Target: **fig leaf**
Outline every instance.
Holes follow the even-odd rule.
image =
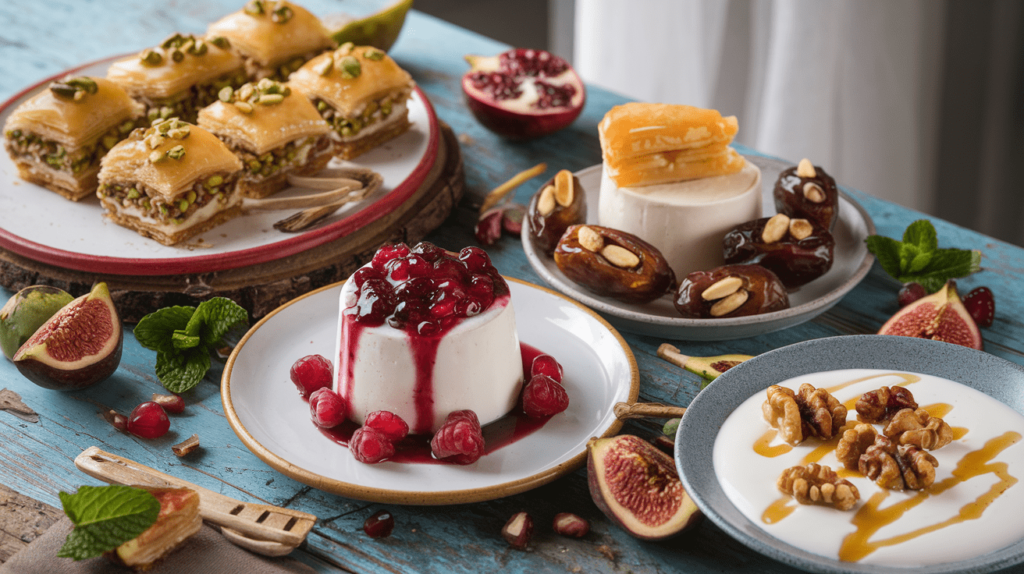
[[[153,495],[144,490],[127,486],[114,485],[98,487],[83,486],[74,494],[60,492],[59,496],[66,515],[75,526],[56,556],[80,560],[97,556],[139,536],[156,522],[160,509],[160,503]]]

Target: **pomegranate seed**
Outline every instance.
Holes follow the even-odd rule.
[[[165,411],[170,413],[179,414],[183,412],[185,408],[185,401],[181,396],[172,394],[168,395],[155,393],[151,397],[152,401],[160,405]]]
[[[544,375],[559,383],[562,382],[563,371],[561,365],[550,355],[543,354],[536,357],[532,364],[530,373],[531,377],[538,375]]]
[[[102,413],[105,420],[117,430],[122,432],[127,431],[127,417],[113,410],[108,410]]]
[[[367,279],[373,279],[384,280],[385,278],[383,273],[373,267],[361,267],[350,277],[358,289],[364,284]]]
[[[463,465],[471,464],[477,460],[483,455],[485,448],[484,440],[478,417],[472,410],[463,410],[450,413],[431,441],[431,451],[436,458],[446,460]]]
[[[560,535],[569,537],[580,538],[586,535],[589,531],[590,526],[588,521],[572,513],[557,513],[553,520],[553,530]]]
[[[346,406],[344,401],[339,395],[329,388],[321,388],[311,394],[309,398],[310,414],[313,422],[322,428],[331,428],[338,425],[345,420],[346,412]]]
[[[395,450],[391,441],[382,433],[373,428],[364,426],[354,432],[349,442],[349,448],[356,460],[368,464],[373,464],[381,462],[394,455]]]
[[[484,272],[491,267],[491,262],[487,253],[483,249],[473,246],[462,248],[459,254],[459,259],[467,268],[470,272]]]
[[[142,403],[133,409],[128,418],[126,427],[130,433],[144,439],[153,439],[161,437],[169,430],[170,422],[164,409],[156,402],[148,401]]]
[[[388,536],[392,533],[395,523],[393,515],[388,510],[381,510],[368,518],[364,523],[363,528],[365,533],[372,538],[383,538]]]
[[[411,250],[411,253],[419,254],[423,259],[429,262],[434,262],[443,258],[446,252],[441,248],[429,242],[421,241],[414,246]]]
[[[901,308],[908,305],[927,295],[927,293],[923,286],[915,282],[911,282],[903,285],[898,294],[898,302]]]
[[[530,417],[539,418],[553,415],[562,412],[568,407],[569,399],[565,389],[557,382],[545,375],[537,375],[532,377],[523,390],[522,398],[523,410]]]
[[[301,357],[293,364],[290,370],[290,378],[303,397],[309,397],[314,392],[322,388],[331,387],[333,379],[333,366],[329,360],[318,354]]]
[[[376,411],[367,415],[363,425],[372,428],[380,432],[391,441],[397,441],[406,437],[409,432],[409,426],[402,418],[395,414],[388,411]]]
[[[511,547],[520,550],[524,550],[532,537],[533,531],[533,521],[529,514],[525,512],[519,512],[512,516],[502,529],[502,535]]]
[[[410,251],[409,247],[403,243],[388,245],[381,247],[374,256],[372,260],[372,267],[380,271],[384,271],[386,264],[391,260],[409,255]]]
[[[474,228],[474,236],[477,242],[482,245],[489,246],[494,244],[501,238],[502,232],[503,210],[498,208],[487,211],[480,216]]]
[[[989,327],[993,324],[994,318],[994,296],[990,289],[986,287],[978,287],[967,294],[963,300],[963,304],[971,316],[979,327]]]

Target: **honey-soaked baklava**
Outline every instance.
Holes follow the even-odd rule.
[[[222,141],[202,128],[171,118],[146,129],[138,128],[127,139],[116,146],[103,158],[97,194],[112,221],[166,245],[179,243],[241,214],[241,197],[237,192],[236,187],[242,166],[240,161]]]
[[[216,101],[218,92],[225,87],[237,87],[245,83],[246,79],[241,58],[231,50],[231,44],[225,37],[185,35],[176,33],[165,39],[159,46],[144,50],[137,56],[116,62],[109,69],[107,78],[125,89],[131,97],[146,106],[147,119],[151,122],[175,117],[188,122],[195,122],[198,110]]]
[[[372,47],[356,46],[346,43],[334,51],[323,54],[309,61],[290,77],[290,85],[310,98],[322,116],[334,130],[334,136],[340,143],[336,148],[336,155],[344,159],[351,159],[407,131],[410,126],[407,103],[414,86],[411,76],[382,51]]]
[[[220,94],[220,100],[200,111],[198,125],[212,133],[226,143],[243,162],[243,172],[238,183],[239,193],[246,197],[262,198],[288,186],[287,174],[308,175],[322,170],[331,159],[334,142],[330,136],[331,130],[310,101],[302,94],[293,92],[288,86],[265,78],[257,83],[248,83],[236,90],[224,88]]]
[[[21,178],[52,190],[66,198],[76,201],[95,192],[101,158],[136,127],[136,122],[143,114],[143,107],[135,102],[118,86],[104,79],[81,76],[67,78],[55,82],[17,107],[7,119],[4,129],[5,147],[18,169]]]
[[[299,68],[307,61],[318,54],[336,45],[321,22],[316,16],[300,6],[283,0],[251,0],[239,11],[228,15],[208,26],[208,35],[226,37],[231,43],[233,48],[244,60],[245,70],[250,80],[254,81],[265,78],[283,81],[287,80],[289,74]]]

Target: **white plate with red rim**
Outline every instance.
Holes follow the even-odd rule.
[[[537,250],[529,239],[528,226],[524,224],[521,238],[525,254],[535,272],[555,289],[597,311],[617,328],[628,332],[680,340],[703,341],[728,340],[756,336],[794,326],[810,320],[834,306],[867,275],[874,260],[864,242],[867,236],[875,233],[874,224],[865,209],[840,189],[839,218],[833,231],[836,242],[833,267],[823,276],[790,293],[791,308],[782,311],[745,317],[709,319],[684,318],[676,310],[672,302],[673,292],[647,304],[630,304],[594,294],[566,277],[556,266],[553,259]],[[746,159],[759,167],[762,173],[762,212],[765,217],[775,214],[772,190],[780,172],[792,166],[780,160],[747,154]],[[598,164],[575,173],[587,195],[587,223],[596,225],[602,165]]]
[[[209,272],[246,266],[280,259],[338,239],[384,216],[411,196],[425,179],[437,156],[439,129],[433,108],[423,92],[416,87],[409,105],[410,131],[349,162],[333,159],[329,167],[359,166],[373,169],[383,176],[384,186],[366,201],[345,206],[312,228],[301,233],[281,233],[272,225],[297,210],[245,214],[176,246],[166,246],[107,220],[97,197],[89,197],[79,202],[72,202],[51,191],[20,179],[17,168],[6,153],[0,155],[0,247],[36,261],[79,271],[119,275],[166,275]],[[50,82],[70,74],[105,76],[110,63],[127,56],[116,56],[69,70],[23,90],[0,106],[0,125],[25,100],[48,86]],[[311,192],[293,189],[274,196],[302,195]]]
[[[612,410],[617,402],[635,403],[639,389],[639,372],[631,350],[615,329],[588,308],[548,289],[513,279],[508,279],[520,341],[554,356],[564,366],[563,384],[571,400],[567,410],[554,416],[536,432],[488,454],[472,465],[408,464],[385,462],[373,465],[357,462],[348,450],[322,434],[310,420],[308,406],[289,379],[289,369],[294,361],[309,354],[334,355],[341,283],[328,286],[287,303],[261,320],[248,332],[229,357],[222,376],[221,395],[228,421],[239,438],[254,454],[281,473],[321,490],[367,501],[425,505],[467,503],[500,498],[538,487],[580,467],[585,462],[587,441],[592,437],[613,436],[621,427]]]

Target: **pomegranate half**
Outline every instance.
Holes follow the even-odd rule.
[[[924,297],[904,307],[894,315],[882,327],[877,334],[905,336],[943,341],[981,350],[983,345],[980,330],[959,298],[955,284],[951,280],[935,293]]]
[[[105,283],[97,283],[90,293],[73,300],[55,314],[34,333],[19,349],[12,359],[19,370],[26,378],[43,387],[58,390],[76,390],[90,386],[108,378],[118,367],[122,353],[123,333],[120,319]]]
[[[564,59],[543,50],[527,49],[514,49],[492,57],[468,55],[466,59],[472,68],[462,77],[462,86],[468,107],[480,123],[490,130],[509,139],[520,140],[531,139],[555,132],[571,124],[581,114],[585,101],[585,87],[575,71]]]

